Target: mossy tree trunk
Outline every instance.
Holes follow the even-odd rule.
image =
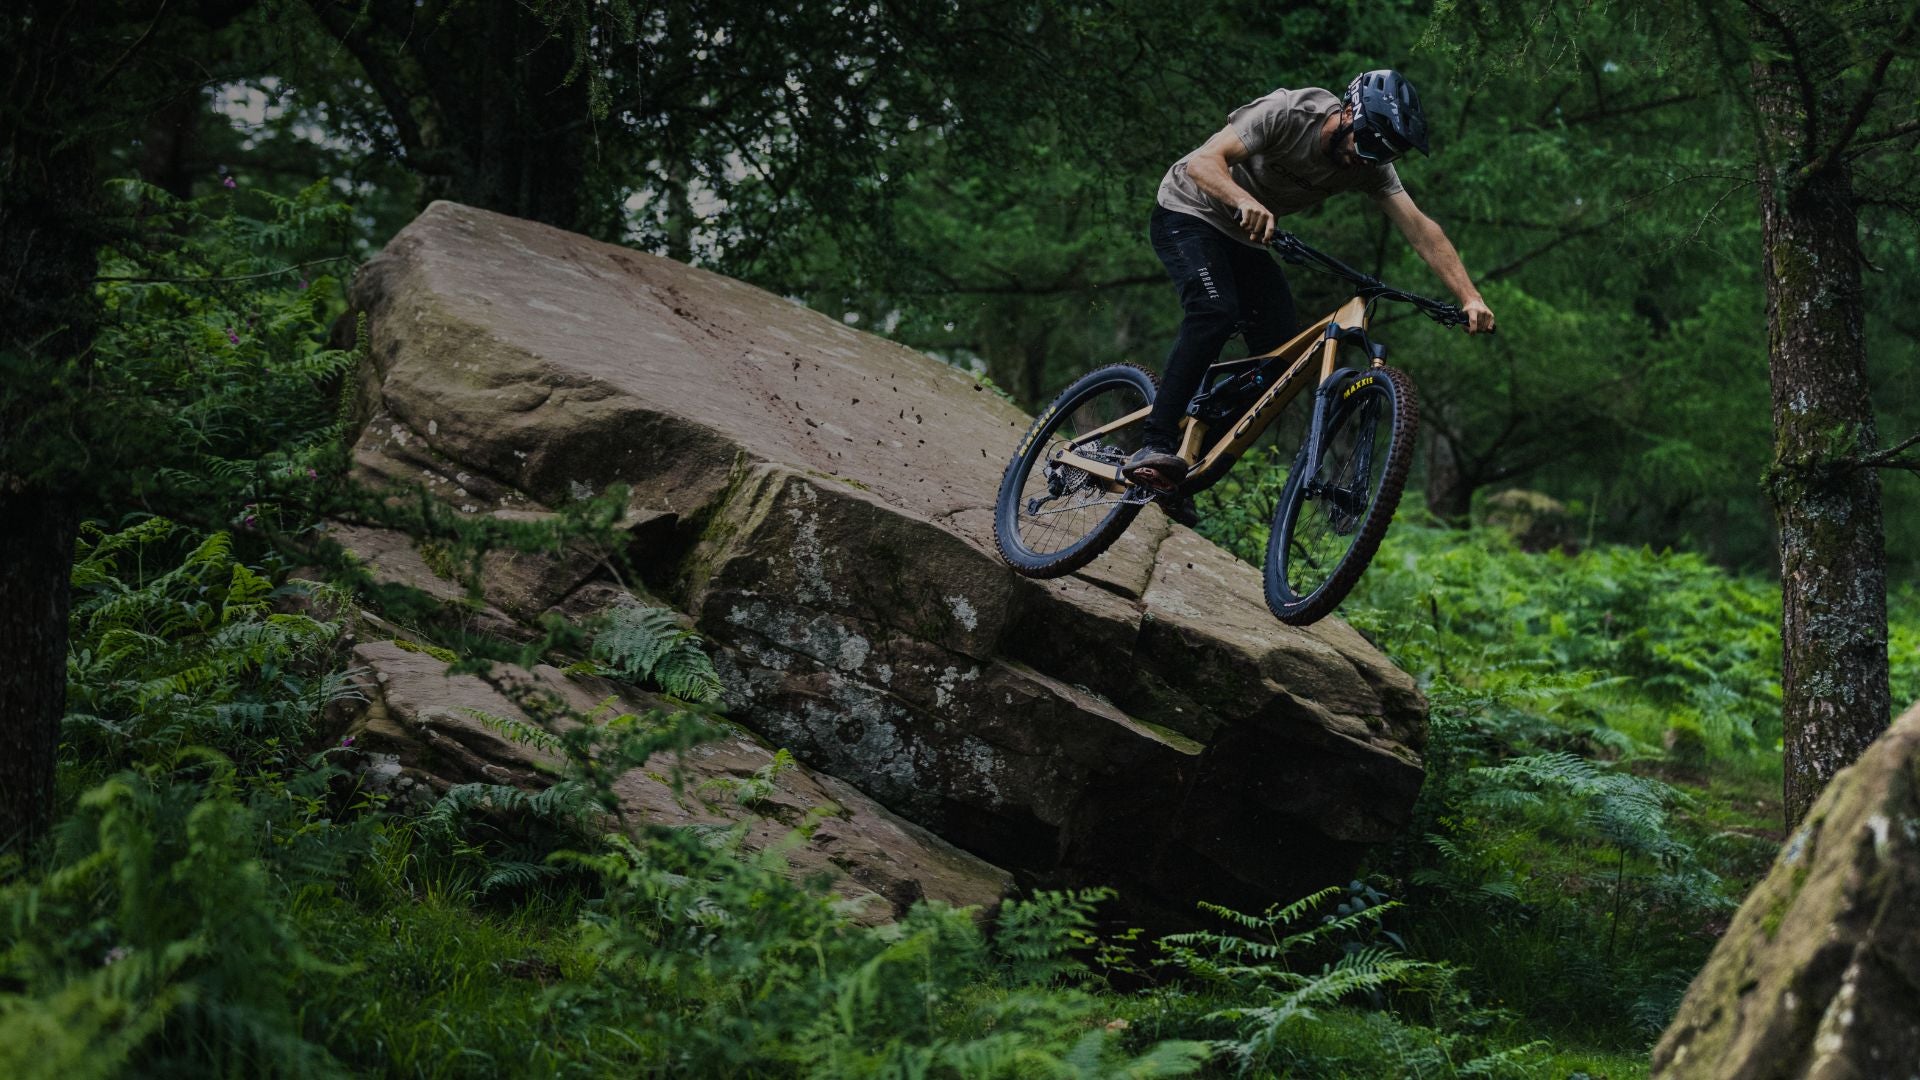
[[[1442,521],[1452,526],[1464,526],[1469,523],[1472,500],[1476,485],[1463,467],[1455,442],[1451,436],[1429,424],[1424,432],[1427,446],[1427,470],[1424,488],[1425,503],[1429,512]]]
[[[28,845],[47,828],[53,807],[55,757],[65,702],[69,575],[78,517],[77,478],[90,448],[74,408],[76,390],[86,385],[85,363],[97,319],[92,288],[100,239],[95,217],[94,114],[84,107],[85,89],[102,85],[98,13],[85,4],[27,2],[0,19],[0,55],[7,56],[8,101],[0,113],[0,544],[0,853]]]
[[[0,491],[0,613],[0,732],[0,853],[29,846],[48,826],[54,799],[54,776],[59,727],[65,708],[70,573],[77,520],[72,502],[55,491]]]
[[[1774,448],[1768,483],[1778,526],[1783,599],[1783,728],[1786,818],[1796,826],[1834,774],[1854,761],[1887,725],[1890,711],[1885,555],[1879,478],[1857,462],[1878,445],[1866,371],[1861,262],[1853,176],[1835,130],[1850,113],[1836,77],[1819,84],[1808,79],[1809,58],[1791,55],[1755,65],[1755,86],[1762,140],[1758,181],[1762,214]],[[1773,33],[1766,24],[1755,24],[1762,41]]]

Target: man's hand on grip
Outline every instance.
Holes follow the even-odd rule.
[[[1470,334],[1494,331],[1495,325],[1494,317],[1489,307],[1479,297],[1462,304],[1462,311],[1467,316],[1466,329]]]
[[[1270,241],[1275,231],[1275,219],[1273,214],[1255,200],[1249,199],[1240,204],[1237,209],[1240,227],[1251,241],[1264,245]]]

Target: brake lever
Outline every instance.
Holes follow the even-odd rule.
[[[1300,242],[1291,232],[1279,231],[1269,241],[1269,246],[1285,261],[1294,265],[1304,265],[1308,258],[1300,248]]]

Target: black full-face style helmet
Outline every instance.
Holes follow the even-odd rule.
[[[1375,163],[1390,162],[1410,149],[1417,149],[1423,154],[1429,153],[1427,125],[1416,91],[1405,77],[1392,69],[1379,69],[1362,73],[1350,83],[1345,94],[1345,104],[1352,108],[1352,116],[1344,126],[1352,128],[1355,138],[1354,152],[1363,160]]]

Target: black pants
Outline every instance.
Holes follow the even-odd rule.
[[[1268,251],[1237,242],[1200,218],[1156,206],[1150,221],[1150,241],[1176,287],[1185,316],[1165,364],[1160,387],[1146,429],[1147,442],[1171,449],[1182,414],[1229,339],[1237,332],[1244,336],[1250,355],[1276,348],[1294,333],[1295,307],[1285,276]]]

